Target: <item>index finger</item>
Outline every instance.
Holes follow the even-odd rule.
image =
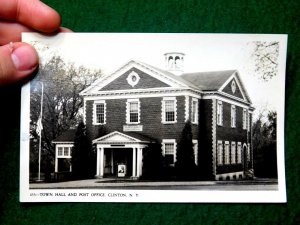
[[[38,0],[0,0],[0,18],[7,20],[17,21],[25,25],[38,31],[49,33],[47,32],[54,32],[60,27],[61,19],[58,13],[53,9]]]

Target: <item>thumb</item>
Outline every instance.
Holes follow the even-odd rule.
[[[38,57],[37,53],[34,48],[28,44],[19,42],[17,43],[11,43],[0,47],[0,86],[16,83],[30,76],[38,66]]]

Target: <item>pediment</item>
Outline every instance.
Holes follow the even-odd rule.
[[[248,102],[251,103],[251,101],[248,94],[240,77],[237,71],[228,79],[227,79],[225,83],[220,87],[219,91],[228,95],[230,95],[236,98],[238,98]]]
[[[93,140],[93,143],[120,143],[135,142],[139,142],[140,140],[130,136],[117,131],[115,131],[97,139]]]
[[[126,64],[113,73],[102,77],[96,81],[90,86],[84,90],[79,94],[84,95],[91,95],[100,94],[104,92],[120,90],[145,89],[153,89],[162,88],[160,89],[169,88],[177,88],[188,87],[188,85],[181,80],[175,75],[165,71],[156,68],[144,63],[132,60]]]

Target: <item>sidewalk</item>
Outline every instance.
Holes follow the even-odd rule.
[[[87,189],[100,187],[103,188],[134,187],[155,187],[178,186],[208,186],[232,184],[237,185],[244,185],[267,184],[276,184],[278,180],[272,179],[262,179],[251,181],[252,180],[229,181],[145,181],[126,179],[118,179],[118,180],[111,178],[104,178],[102,179],[98,179],[82,180],[62,182],[52,183],[31,183],[30,186],[31,189],[70,189],[74,188]]]

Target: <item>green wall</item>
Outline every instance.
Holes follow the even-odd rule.
[[[300,158],[299,143],[299,125],[300,75],[299,67],[300,37],[300,3],[296,0],[250,0],[246,1],[232,0],[184,0],[178,1],[164,0],[158,1],[140,0],[64,0],[46,0],[45,2],[54,7],[62,15],[63,25],[77,32],[185,32],[208,33],[274,33],[289,34],[288,41],[288,50],[286,92],[286,168],[288,195],[288,204],[149,204],[87,203],[63,203],[19,204],[19,143],[20,87],[16,86],[0,89],[0,194],[0,224],[92,224],[235,224],[300,224],[299,183]]]

